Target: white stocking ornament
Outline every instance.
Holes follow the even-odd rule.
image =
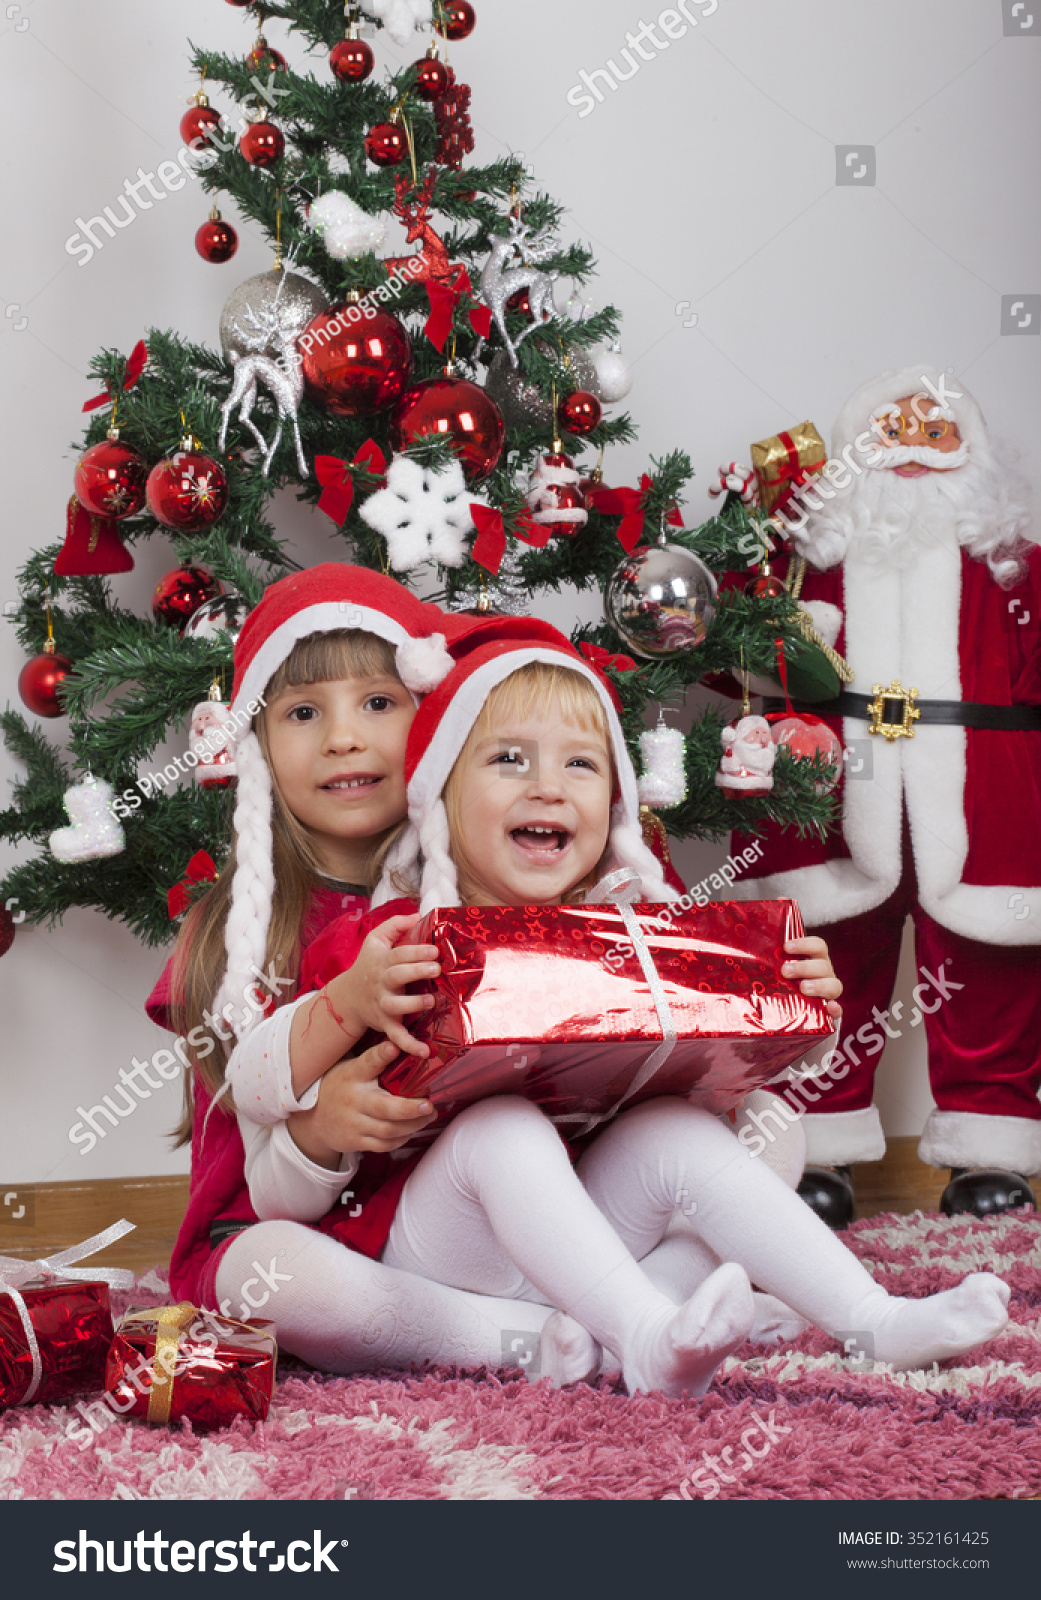
[[[654,808],[667,808],[681,804],[687,797],[687,787],[685,767],[685,740],[681,731],[667,726],[664,720],[664,713],[660,713],[657,726],[642,733],[639,742],[644,772],[639,780],[638,791],[641,804]]]
[[[69,789],[64,796],[64,804],[72,826],[58,829],[51,833],[49,843],[54,858],[65,864],[75,864],[116,855],[125,849],[124,831],[111,808],[114,795],[112,787],[103,780],[88,776],[85,780]]]
[[[462,466],[457,460],[441,468],[426,467],[410,457],[399,455],[393,458],[386,476],[386,487],[372,495],[360,509],[360,517],[386,540],[390,565],[397,571],[407,571],[430,559],[449,567],[461,567],[467,553],[466,536],[474,527],[470,509],[472,504],[488,504],[468,490]]]

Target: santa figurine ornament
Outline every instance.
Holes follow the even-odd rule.
[[[210,688],[207,700],[198,703],[193,710],[190,728],[189,748],[196,760],[195,778],[201,788],[229,787],[237,775],[234,754],[234,727],[227,704],[223,700],[219,684],[215,680]]]
[[[714,782],[723,791],[725,799],[740,799],[764,796],[772,791],[774,782],[772,773],[777,751],[770,726],[762,716],[743,715],[736,724],[720,730],[724,750]]]
[[[844,989],[841,1035],[815,1084],[820,1096],[803,1119],[811,1164],[803,1186],[809,1202],[836,1226],[853,1219],[852,1163],[881,1159],[886,1143],[873,1097],[874,1072],[887,1038],[924,1026],[934,1106],[918,1144],[921,1160],[952,1172],[940,1205],[947,1214],[966,1211],[982,1216],[1034,1203],[1026,1178],[1041,1171],[1041,551],[1029,524],[1025,484],[999,458],[977,403],[949,373],[917,364],[870,380],[848,400],[834,426],[830,466],[797,491],[774,523],[793,542],[814,624],[851,664],[854,680],[831,700],[791,708],[823,715],[842,742],[841,829],[822,842],[767,827],[760,875],[733,887],[740,898],[794,897],[810,932],[825,936]],[[914,926],[916,979],[910,1012],[893,995],[906,918]],[[783,711],[785,702],[766,700],[764,712]]]

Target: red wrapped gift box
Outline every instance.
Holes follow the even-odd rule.
[[[795,901],[719,903],[672,914],[671,928],[656,922],[662,906],[637,905],[632,908],[675,1028],[675,1043],[664,1044],[661,1016],[622,910],[611,905],[447,909],[428,914],[410,934],[410,942],[438,945],[442,976],[413,986],[434,996],[435,1005],[409,1027],[433,1052],[427,1060],[402,1056],[380,1079],[385,1088],[404,1096],[429,1096],[441,1113],[428,1136],[471,1102],[501,1093],[521,1094],[578,1135],[622,1106],[664,1095],[681,1095],[714,1113],[728,1110],[834,1032],[824,1001],[801,996],[797,983],[781,976],[785,941],[805,931]]]
[[[39,1279],[19,1284],[14,1294],[0,1283],[0,1409],[30,1400],[35,1403],[59,1401],[81,1393],[100,1390],[104,1383],[106,1358],[113,1334],[108,1283],[100,1281],[71,1281],[59,1279]],[[34,1360],[32,1345],[23,1320],[23,1309],[30,1322],[39,1352],[40,1380],[33,1390]]]
[[[105,1381],[107,1402],[122,1415],[141,1417],[153,1423],[171,1423],[187,1416],[198,1431],[224,1426],[240,1416],[256,1422],[267,1417],[274,1383],[277,1354],[273,1323],[262,1319],[250,1324],[220,1317],[186,1303],[129,1312],[121,1319],[109,1352]]]

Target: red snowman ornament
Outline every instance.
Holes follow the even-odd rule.
[[[533,521],[546,528],[554,535],[574,536],[588,523],[588,512],[579,472],[575,469],[573,459],[562,451],[560,441],[554,439],[553,452],[540,458],[528,487],[527,500]]]

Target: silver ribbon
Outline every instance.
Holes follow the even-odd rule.
[[[631,867],[618,869],[607,875],[591,892],[586,903],[604,902],[616,905],[649,988],[662,1034],[662,1041],[643,1062],[626,1091],[608,1111],[587,1118],[577,1134],[582,1137],[601,1123],[616,1115],[621,1107],[651,1080],[671,1055],[677,1041],[678,1034],[663,982],[657,970],[643,930],[632,906],[642,891],[642,879]]]
[[[0,1256],[0,1293],[10,1297],[19,1316],[32,1359],[33,1371],[30,1384],[18,1403],[27,1404],[34,1398],[42,1378],[42,1362],[37,1338],[20,1288],[33,1278],[61,1278],[92,1282],[101,1280],[116,1288],[130,1288],[134,1282],[134,1274],[130,1270],[110,1267],[80,1268],[74,1264],[114,1243],[136,1228],[124,1218],[77,1244],[44,1258],[32,1260]]]

